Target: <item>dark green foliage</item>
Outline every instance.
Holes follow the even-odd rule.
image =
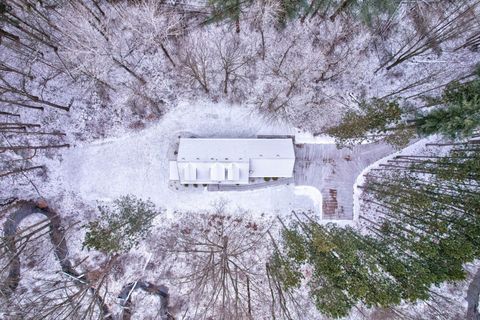
[[[392,171],[389,167],[369,175],[364,186],[365,199],[380,216],[376,221],[369,221],[369,235],[357,233],[354,229],[320,225],[308,218],[306,222],[297,217],[297,223],[283,230],[284,250],[280,254],[282,270],[299,270],[300,265],[309,265],[313,271],[309,281],[310,293],[318,309],[328,316],[337,318],[346,316],[352,307],[361,302],[368,306],[388,307],[406,301],[424,300],[430,298],[430,287],[448,281],[456,281],[465,279],[464,264],[480,258],[480,145],[472,142],[457,147],[443,156],[419,157],[411,156],[399,159]],[[289,287],[299,284],[298,277],[303,278],[303,274],[297,274],[296,281],[287,282]]]
[[[290,20],[299,17],[302,13],[308,6],[308,2],[305,0],[279,0],[281,11],[281,13],[279,17],[279,22],[284,24]]]
[[[385,15],[392,15],[401,2],[401,0],[303,0],[276,0],[280,8],[278,18],[278,22],[283,25],[294,19],[301,19],[303,22],[308,16],[313,17],[318,14],[326,16],[331,15],[332,18],[343,12],[347,12],[370,26],[374,26],[376,21],[381,19]],[[208,21],[217,21],[225,19],[229,19],[233,21],[239,21],[241,12],[244,8],[252,4],[254,0],[209,0],[208,2],[212,9],[212,14]]]
[[[382,15],[392,15],[396,10],[402,1],[403,0],[366,0],[360,1],[356,0],[358,1],[354,1],[353,7],[353,11],[363,22],[369,26],[375,26],[374,22],[378,21]]]
[[[354,233],[352,229],[343,229],[331,226],[326,227],[315,223],[299,223],[289,229],[284,230],[283,235],[285,250],[283,259],[282,270],[299,270],[299,266],[306,263],[313,267],[312,276],[309,281],[310,293],[317,307],[322,313],[335,318],[348,315],[350,309],[360,301],[369,306],[386,306],[400,302],[400,295],[398,286],[393,279],[386,272],[382,271],[380,265],[381,261],[371,251],[371,247],[365,245],[365,242],[372,241],[368,238],[363,239]],[[296,281],[288,281],[288,287],[299,284],[298,277],[302,275],[297,274]]]
[[[8,12],[12,10],[12,7],[5,2],[7,1],[4,1],[0,0],[0,14],[3,14]]]
[[[210,19],[212,21],[217,21],[225,19],[229,19],[233,21],[237,21],[240,17],[241,12],[243,7],[251,4],[254,0],[209,0],[208,2],[212,9],[212,15]]]
[[[436,103],[444,105],[443,107],[435,109],[426,114],[420,115],[417,121],[418,132],[422,135],[428,135],[436,133],[442,134],[451,138],[467,137],[471,135],[475,129],[480,126],[480,78],[473,81],[465,83],[454,82],[448,86],[441,97],[436,99]]]
[[[288,290],[299,286],[303,277],[299,269],[299,265],[297,265],[290,260],[286,259],[276,250],[270,258],[269,269],[275,279],[279,280],[285,290]]]
[[[350,110],[345,113],[340,124],[327,130],[327,133],[336,138],[336,142],[339,147],[352,146],[371,139],[388,137],[390,142],[400,146],[405,144],[411,137],[411,131],[409,131],[409,127],[404,124],[400,124],[400,127],[395,127],[401,120],[403,112],[397,101],[387,101],[378,99],[374,99],[368,102],[364,101],[359,104],[359,111],[354,111]]]
[[[102,251],[108,254],[127,252],[148,236],[152,225],[153,218],[160,213],[152,202],[139,199],[131,195],[121,197],[113,202],[113,206],[99,206],[100,218],[87,224],[86,227],[87,231],[83,245],[88,248]]]
[[[480,257],[480,149],[469,143],[462,148],[453,150],[445,157],[427,159],[423,158],[406,160],[410,164],[394,171],[386,171],[381,174],[368,179],[365,190],[374,200],[378,210],[385,216],[379,228],[371,227],[391,247],[408,255],[408,260],[417,262],[423,269],[416,272],[421,276],[415,284],[426,287],[446,281],[459,280],[464,278],[463,264]]]
[[[435,134],[440,134],[452,139],[470,137],[480,125],[480,77],[465,83],[454,82],[447,87],[439,98],[429,97],[425,99],[435,106],[425,113],[413,115],[410,108],[400,106],[398,102],[378,99],[360,103],[360,109],[346,112],[340,124],[325,131],[335,138],[338,147],[352,146],[367,141],[383,140],[394,146],[403,147],[417,134],[424,136]],[[415,119],[406,120],[411,117]]]
[[[372,26],[376,20],[379,20],[381,16],[386,14],[389,15],[393,14],[402,0],[316,0],[278,0],[281,8],[282,8],[282,13],[278,20],[282,23],[285,23],[292,19],[301,18],[303,21],[307,15],[313,16],[318,13],[325,15],[331,14],[331,19],[332,19],[342,12],[347,12],[365,22],[367,25]]]

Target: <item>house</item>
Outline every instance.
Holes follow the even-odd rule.
[[[169,165],[170,173],[170,180],[178,181],[182,184],[248,184],[252,178],[287,178],[292,177],[295,160],[294,148],[292,139],[277,138],[267,139],[229,139],[181,138],[179,145],[176,161],[170,161]]]

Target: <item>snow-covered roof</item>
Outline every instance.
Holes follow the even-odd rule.
[[[211,139],[181,138],[179,146],[177,161],[177,168],[170,168],[171,177],[175,177],[183,183],[206,183],[229,184],[248,184],[249,178],[260,177],[292,177],[295,158],[292,139]]]
[[[178,153],[178,161],[239,161],[251,159],[295,159],[292,139],[227,139],[185,138],[181,138]]]

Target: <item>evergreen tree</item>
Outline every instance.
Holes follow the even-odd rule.
[[[338,147],[352,146],[367,141],[374,141],[383,140],[397,147],[405,146],[416,134],[423,136],[435,134],[440,134],[450,138],[462,138],[471,136],[480,125],[480,79],[478,71],[476,80],[464,83],[454,82],[447,87],[439,98],[431,97],[426,98],[432,106],[427,112],[414,114],[409,106],[401,107],[397,101],[391,100],[374,99],[361,102],[359,110],[350,110],[345,113],[341,121],[337,126],[327,129],[326,133],[335,137]]]
[[[368,178],[364,191],[368,196],[368,200],[381,217],[380,222],[369,227],[374,233],[393,249],[403,252],[409,259],[423,267],[422,277],[416,283],[425,287],[447,281],[464,279],[465,274],[463,268],[464,263],[480,257],[480,149],[474,144],[466,144],[451,151],[445,156],[412,156],[397,158]]]
[[[281,8],[281,12],[278,18],[279,22],[282,24],[288,23],[287,22],[292,19],[297,18],[302,14],[302,11],[306,10],[308,7],[308,2],[305,0],[279,0],[280,8]]]
[[[11,9],[13,8],[4,1],[0,1],[0,14],[3,14],[7,12],[13,10]]]
[[[375,21],[379,20],[382,15],[392,15],[398,7],[402,1],[400,0],[364,0],[362,1],[355,1],[354,10],[362,21],[370,27],[374,26]]]
[[[475,143],[466,143],[455,147],[445,155],[413,156],[399,156],[368,175],[364,187],[364,201],[378,214],[376,221],[360,216],[369,222],[367,235],[361,234],[350,228],[320,225],[309,218],[306,222],[297,217],[297,223],[285,228],[282,234],[284,249],[275,253],[273,265],[276,269],[285,288],[297,287],[305,276],[298,272],[303,264],[312,268],[312,275],[308,279],[310,294],[318,309],[328,316],[337,318],[346,316],[352,307],[361,302],[368,306],[389,307],[404,301],[424,300],[430,298],[430,287],[445,282],[465,279],[464,264],[480,257],[480,146]]]
[[[86,227],[87,231],[83,245],[90,249],[95,249],[110,254],[125,252],[138,245],[138,243],[149,235],[153,218],[160,213],[152,202],[139,199],[132,195],[128,195],[119,198],[113,202],[113,206],[109,206],[103,205],[98,207],[100,212],[100,218],[87,224]]]
[[[330,20],[334,21],[339,14],[346,12],[360,20],[370,27],[375,26],[375,22],[382,19],[386,15],[390,16],[394,13],[400,4],[402,0],[340,0],[335,2],[335,9],[330,17]],[[329,4],[333,3],[329,0]]]
[[[448,86],[441,97],[437,99],[433,99],[437,104],[441,104],[444,106],[422,115],[420,115],[416,123],[420,135],[428,135],[438,133],[444,135],[450,138],[458,138],[470,136],[476,128],[480,127],[480,78],[474,80],[466,83],[454,82]]]
[[[352,110],[346,112],[343,117],[340,124],[327,130],[328,134],[336,138],[336,142],[339,147],[352,146],[367,141],[374,141],[388,137],[391,143],[402,146],[406,144],[411,137],[412,133],[409,129],[408,125],[401,123],[403,111],[397,101],[387,101],[378,99],[374,99],[368,102],[363,100],[359,105],[359,109],[354,111]]]
[[[207,21],[219,21],[225,19],[229,19],[237,24],[237,32],[239,32],[239,21],[242,10],[243,7],[251,4],[254,0],[209,0],[208,2],[212,9],[212,13],[210,17]]]
[[[378,254],[373,254],[371,247],[364,244],[373,240],[367,237],[363,238],[356,234],[351,228],[343,229],[332,226],[323,226],[313,222],[300,222],[283,231],[285,250],[282,257],[275,256],[276,263],[272,265],[284,276],[282,280],[286,289],[299,285],[302,275],[298,273],[299,267],[305,263],[312,267],[312,275],[308,282],[310,289],[310,294],[315,303],[318,310],[327,315],[335,318],[347,316],[352,307],[361,302],[369,306],[386,306],[399,303],[401,298],[398,284],[382,269]]]

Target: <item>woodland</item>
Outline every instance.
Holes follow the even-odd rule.
[[[0,0],[0,319],[459,319],[480,320],[480,0]],[[222,199],[197,208],[167,207],[162,201],[126,194],[114,199],[85,200],[58,179],[64,153],[81,145],[108,143],[109,139],[131,136],[153,126],[162,126],[162,120],[183,105],[214,103],[219,109],[239,106],[268,125],[334,138],[337,148],[351,148],[360,144],[387,143],[397,152],[365,172],[357,195],[360,206],[359,220],[346,226],[323,222],[311,212],[288,206],[283,214],[245,209],[247,205]],[[141,160],[132,158],[132,179],[137,178],[136,164]],[[189,110],[175,120],[180,130]]]

